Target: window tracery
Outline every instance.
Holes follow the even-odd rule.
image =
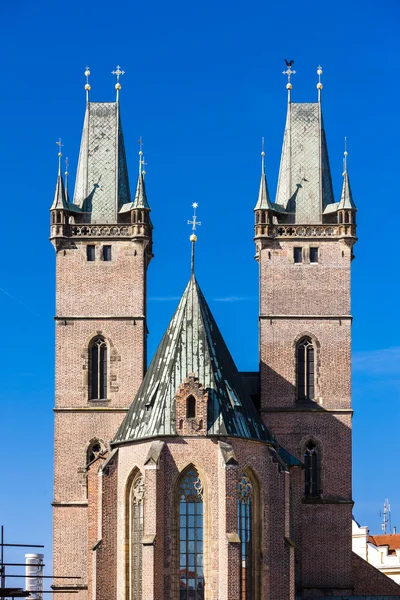
[[[179,572],[179,600],[204,600],[203,542],[203,486],[195,467],[191,467],[182,474],[179,483],[179,519],[180,523],[179,544],[180,549]]]
[[[107,382],[108,354],[107,344],[102,336],[98,336],[90,343],[89,353],[90,375],[90,400],[102,400],[107,399]]]
[[[315,398],[315,351],[313,343],[309,337],[304,337],[298,342],[296,350],[297,374],[297,399],[301,401],[314,400]]]
[[[240,600],[253,600],[253,536],[253,486],[248,476],[244,473],[242,473],[238,486],[237,492],[238,496],[238,532],[240,540]]]
[[[144,477],[139,471],[135,476],[130,487],[129,496],[129,539],[128,543],[129,551],[129,600],[142,600],[142,548],[144,524],[144,498],[145,494]]]

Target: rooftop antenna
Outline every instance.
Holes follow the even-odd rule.
[[[194,232],[196,231],[197,226],[201,226],[201,222],[197,221],[196,210],[198,208],[198,204],[199,203],[195,202],[192,204],[193,210],[194,208],[193,220],[188,220],[187,223],[188,224],[192,225],[192,233],[190,236],[190,240],[192,245],[191,262],[191,274],[194,275],[194,270],[195,248],[195,244],[197,240],[197,236]]]
[[[318,102],[322,101],[321,100],[321,90],[323,89],[323,85],[321,81],[321,76],[323,72],[322,67],[319,65],[317,68],[318,82],[316,88],[317,86],[318,94]]]
[[[116,69],[112,71],[112,74],[116,76],[117,80],[117,83],[115,84],[116,94],[116,100],[118,103],[119,99],[119,93],[122,87],[120,83],[120,76],[124,75],[125,71],[120,69],[122,68],[118,64],[116,68]]]
[[[89,83],[90,70],[89,66],[86,66],[86,68],[84,74],[86,78],[85,91],[86,89],[86,101],[89,102],[89,92],[91,88],[91,87]]]
[[[294,64],[294,60],[287,61],[289,60],[285,59],[285,61],[287,68],[286,70],[282,72],[285,76],[286,74],[288,78],[288,84],[287,82],[286,88],[288,91],[288,102],[290,102],[291,98],[292,83],[291,82],[291,75],[297,74],[296,73],[296,71],[291,69],[292,65]]]
[[[382,522],[381,527],[383,531],[384,534],[388,534],[386,533],[392,534],[391,515],[390,505],[388,499],[386,499],[384,503],[383,513],[381,510],[379,513],[380,517],[382,518]]]

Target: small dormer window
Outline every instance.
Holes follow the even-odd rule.
[[[186,418],[195,418],[196,416],[196,401],[193,395],[191,395],[187,398],[186,405]]]

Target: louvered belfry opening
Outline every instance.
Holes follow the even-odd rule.
[[[102,336],[97,336],[91,343],[89,352],[90,356],[90,400],[102,400],[107,399],[107,353],[107,344]]]

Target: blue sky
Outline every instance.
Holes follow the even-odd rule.
[[[397,41],[400,8],[397,0],[315,2],[305,3],[260,1],[147,2],[93,3],[18,0],[0,5],[0,44],[2,127],[0,194],[2,211],[2,275],[0,283],[0,307],[3,318],[1,356],[3,379],[0,394],[3,449],[0,519],[12,540],[46,544],[47,556],[51,546],[54,269],[54,252],[48,240],[49,216],[57,169],[57,139],[61,136],[74,180],[85,104],[83,70],[90,65],[93,101],[114,100],[114,79],[110,73],[119,63],[126,72],[122,79],[121,108],[132,183],[137,169],[137,138],[142,135],[147,166],[147,187],[154,225],[154,258],[149,270],[149,355],[150,359],[186,284],[190,268],[189,227],[192,202],[199,202],[200,227],[196,267],[198,279],[240,370],[257,369],[257,265],[254,260],[253,215],[260,175],[260,139],[265,136],[267,175],[272,198],[275,192],[286,109],[284,58],[295,59],[293,101],[315,101],[318,63],[323,66],[323,107],[335,193],[340,193],[344,135],[348,141],[348,164],[354,198],[358,206],[358,240],[353,264],[354,440],[354,514],[360,523],[379,533],[379,512],[386,497],[391,501],[393,524],[400,526],[400,486],[395,457],[400,411],[399,267],[397,219],[399,120],[397,116],[399,47]]]

